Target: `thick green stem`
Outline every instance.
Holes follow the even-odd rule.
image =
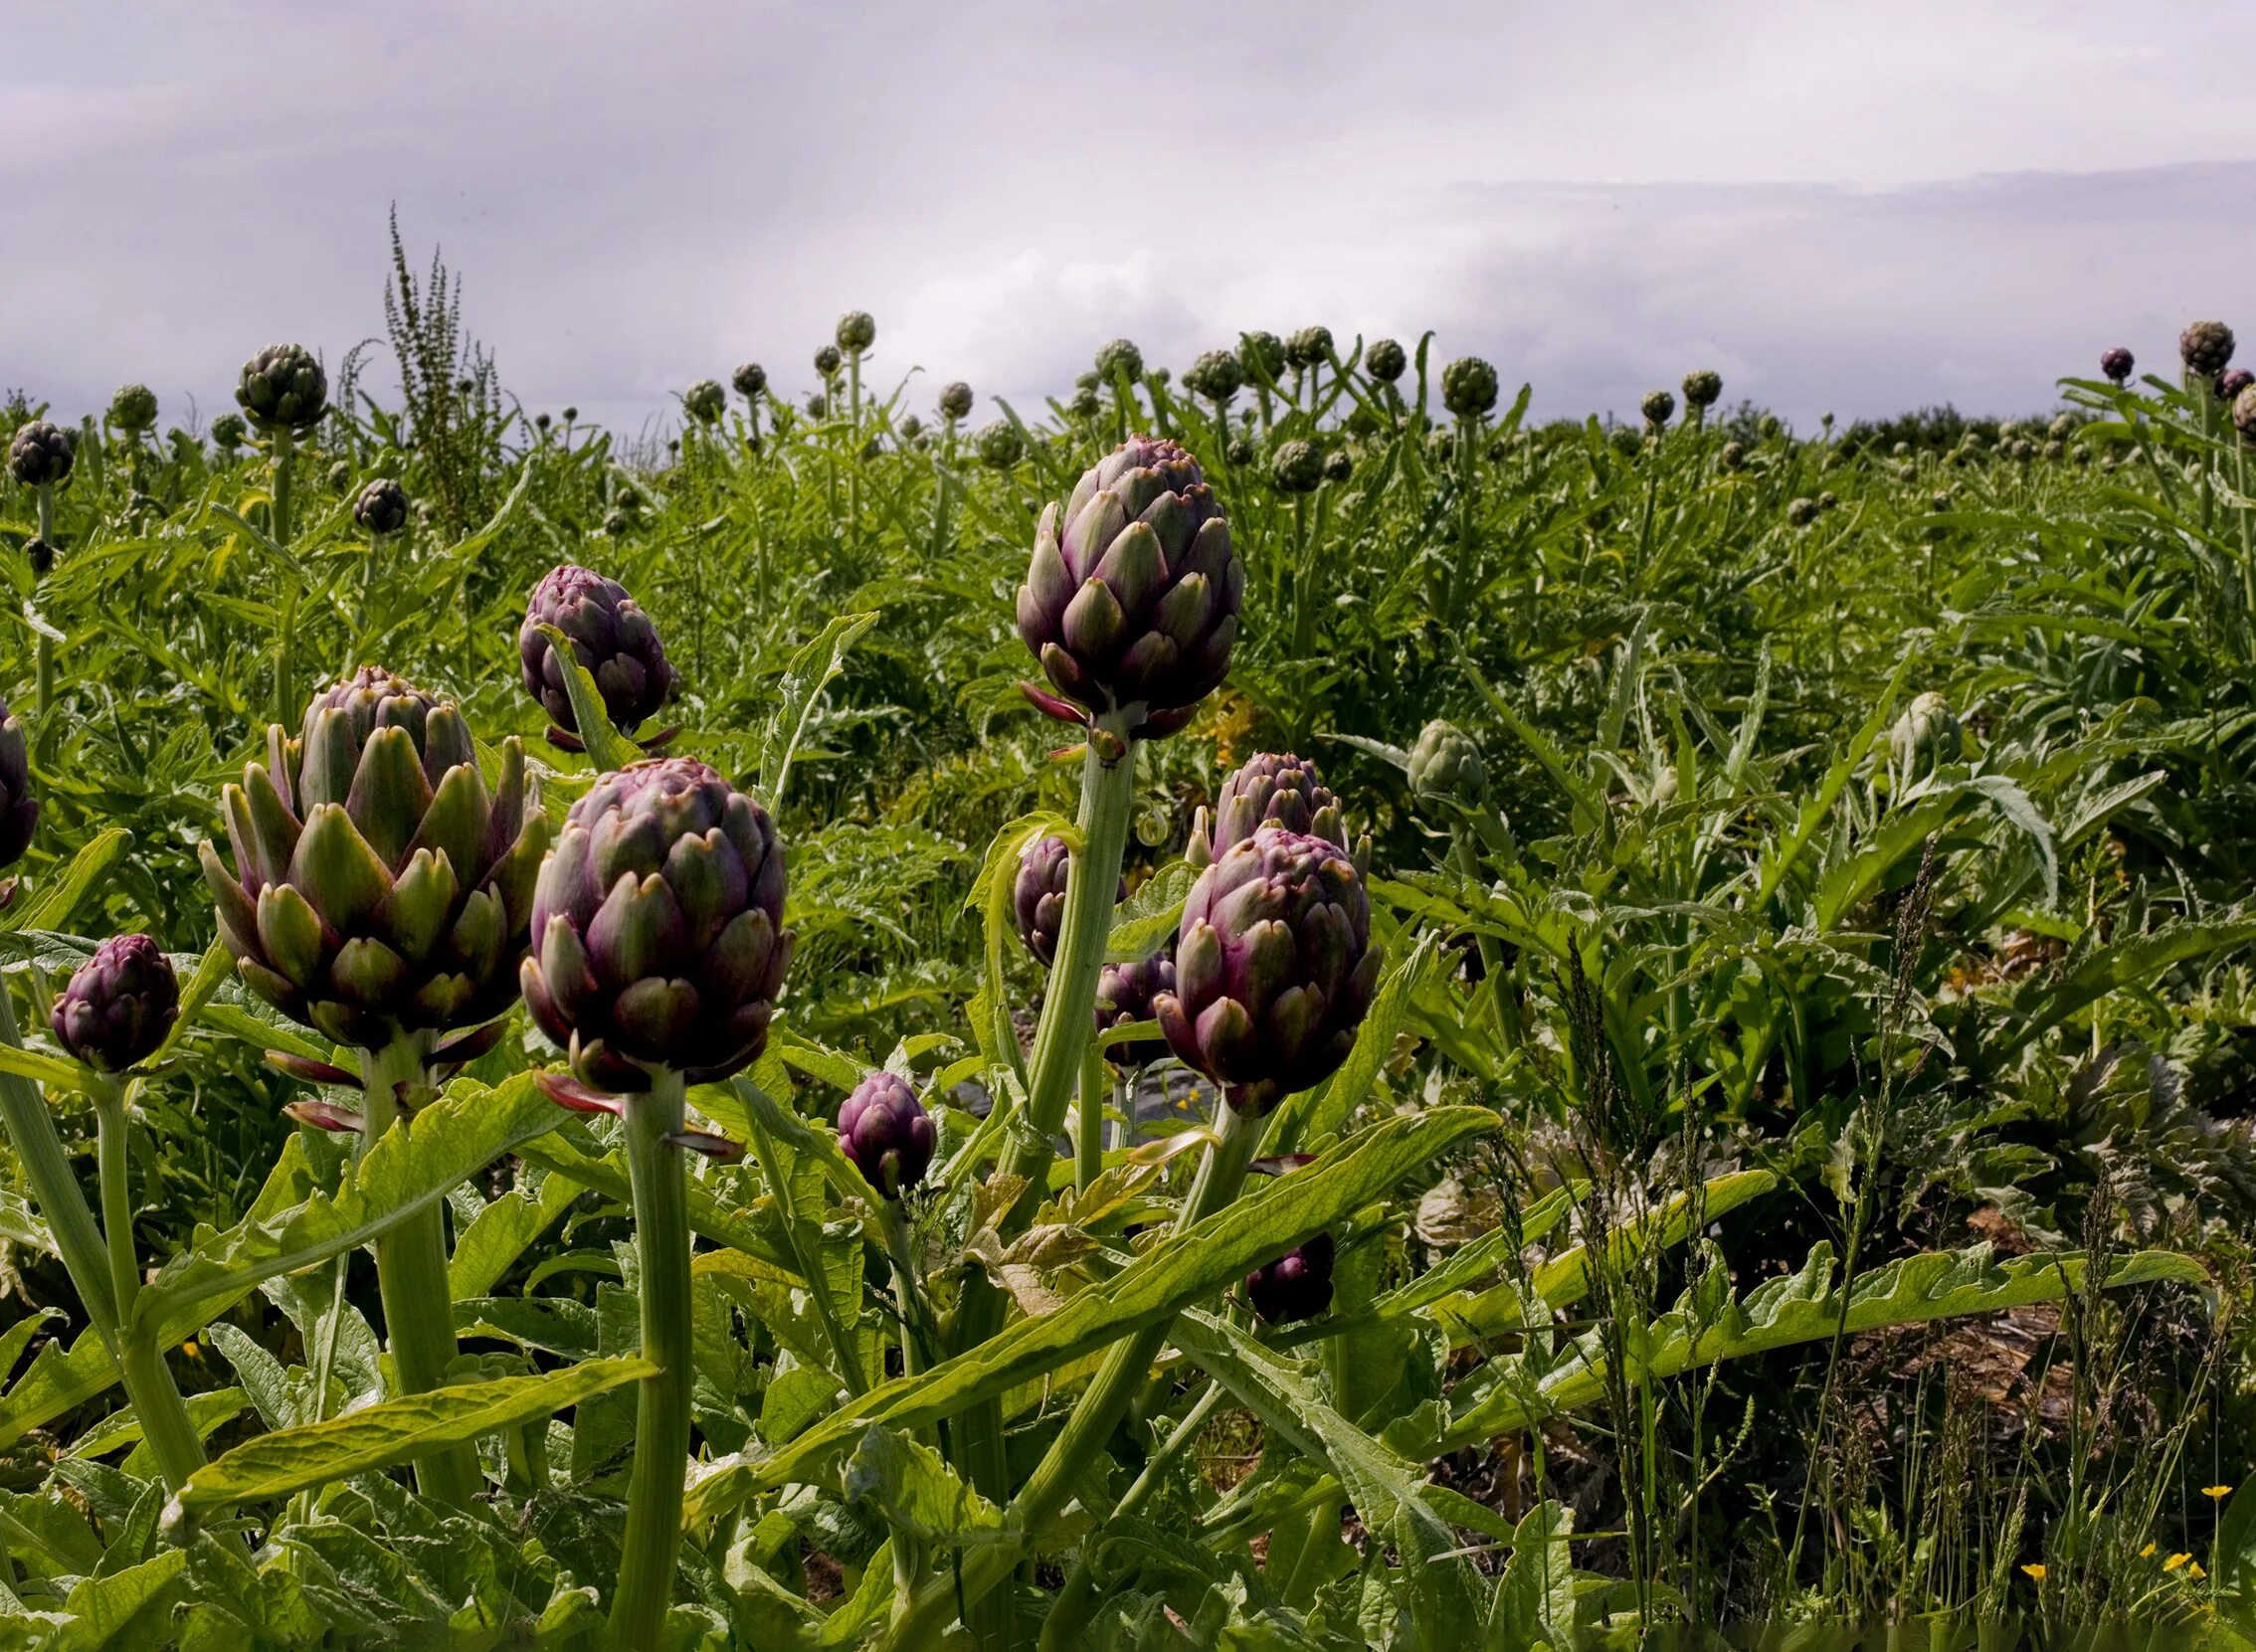
[[[294,439],[290,432],[281,431],[271,438],[274,471],[274,480],[270,523],[272,530],[271,536],[278,546],[286,549],[290,539],[290,520],[292,496],[291,471]]]
[[[56,670],[52,639],[42,631],[36,639],[35,714],[43,720],[53,700]],[[53,515],[53,483],[41,484],[37,491],[38,536],[48,547],[50,556],[55,554]]]
[[[96,1079],[97,1172],[102,1226],[109,1257],[112,1296],[121,1325],[129,1323],[141,1283],[133,1246],[127,1145],[128,1126],[122,1086],[106,1074]]]
[[[1047,1529],[1141,1391],[1153,1362],[1164,1347],[1173,1320],[1165,1320],[1116,1343],[1011,1508],[1020,1532],[1036,1535]],[[967,1552],[959,1576],[934,1578],[921,1587],[910,1610],[896,1618],[884,1646],[907,1650],[936,1644],[960,1598],[967,1612],[1012,1571],[1018,1556],[1012,1546],[998,1545]],[[1205,1158],[1173,1228],[1179,1234],[1232,1201],[1241,1189],[1262,1125],[1224,1105],[1216,1143]],[[1062,1596],[1051,1608],[1052,1619],[1072,1604]]]
[[[1074,1119],[1074,1141],[1076,1153],[1075,1189],[1085,1193],[1101,1175],[1103,1158],[1103,1128],[1104,1101],[1108,1085],[1104,1060],[1093,1038],[1083,1054],[1083,1069]]]
[[[388,1342],[401,1393],[427,1392],[444,1385],[457,1351],[441,1203],[434,1201],[372,1241]],[[363,1149],[372,1145],[404,1116],[403,1092],[423,1083],[427,1039],[402,1035],[382,1049],[360,1051],[364,1096]],[[474,1507],[484,1482],[472,1444],[463,1443],[416,1461],[417,1484],[425,1496],[465,1508]]]
[[[683,1082],[679,1074],[661,1068],[648,1093],[625,1098],[625,1136],[640,1258],[640,1310],[643,1357],[659,1368],[639,1386],[636,1443],[620,1571],[610,1616],[609,1645],[621,1652],[640,1652],[657,1644],[672,1593],[690,1437],[691,1320],[690,1238],[683,1149],[668,1139],[683,1128]]]
[[[108,1247],[76,1180],[40,1087],[16,1074],[0,1072],[0,1120],[91,1324],[118,1366],[121,1381],[168,1491],[175,1492],[206,1459],[168,1367],[147,1337],[130,1337],[122,1333]],[[0,982],[0,1044],[22,1047],[12,1000]]]

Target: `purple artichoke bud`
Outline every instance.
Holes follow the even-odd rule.
[[[1216,798],[1211,830],[1203,811],[1186,855],[1202,868],[1266,826],[1303,835],[1324,838],[1349,853],[1351,846],[1336,798],[1323,782],[1317,766],[1290,753],[1257,753],[1224,780]]]
[[[2256,446],[2256,384],[2241,387],[2231,406],[2231,417],[2235,427],[2245,442]]]
[[[1656,428],[1664,427],[1675,412],[1675,397],[1665,390],[1654,390],[1645,394],[1640,403],[1640,411],[1649,426]]]
[[[561,663],[537,628],[544,624],[560,630],[572,642],[575,657],[593,676],[614,726],[629,736],[665,703],[677,680],[652,622],[621,584],[583,567],[566,563],[551,570],[532,589],[518,641],[523,682],[561,731],[578,733]]]
[[[726,408],[726,394],[720,384],[710,379],[698,379],[690,384],[683,392],[682,400],[685,411],[700,424],[711,425],[720,419]]]
[[[1382,338],[1373,341],[1365,351],[1364,366],[1373,378],[1382,382],[1392,383],[1400,379],[1409,364],[1407,354],[1401,343],[1391,338]]]
[[[1244,380],[1243,368],[1236,355],[1225,350],[1210,350],[1201,355],[1184,375],[1185,388],[1220,404],[1227,404],[1242,387]]]
[[[2180,341],[2181,360],[2186,371],[2197,377],[2214,378],[2225,370],[2234,352],[2235,341],[2232,329],[2221,321],[2195,321],[2182,331]]]
[[[303,434],[319,422],[327,410],[327,383],[324,369],[308,350],[297,344],[276,344],[263,349],[243,366],[236,394],[237,402],[252,424],[263,432]]]
[[[981,428],[976,439],[977,452],[982,462],[994,469],[1008,469],[1016,465],[1024,456],[1024,440],[1018,427],[1009,421],[1000,419],[991,422]]]
[[[409,501],[404,489],[395,478],[376,478],[362,490],[353,507],[353,517],[358,526],[375,536],[394,534],[404,530],[410,515]]]
[[[941,389],[938,401],[939,410],[947,420],[956,421],[965,418],[972,411],[975,399],[972,387],[962,381],[952,381]]]
[[[1287,364],[1297,370],[1326,364],[1332,359],[1334,340],[1328,328],[1318,325],[1297,330],[1286,339],[1284,348]]]
[[[865,351],[873,344],[877,326],[868,311],[850,310],[842,314],[837,324],[835,335],[839,348],[849,354]]]
[[[1231,548],[1228,527],[1195,459],[1174,441],[1133,437],[1082,476],[1064,507],[1048,505],[1041,516],[1029,573],[1017,596],[1018,630],[1059,696],[1094,717],[1129,712],[1137,736],[1154,737],[1182,728],[1199,702],[1224,679],[1238,628],[1244,573]],[[1043,708],[1065,715],[1064,704],[1036,691]]]
[[[1343,848],[1327,839],[1266,826],[1226,850],[1201,873],[1186,902],[1175,956],[1177,991],[1155,994],[1153,1009],[1170,1046],[1181,1059],[1222,1085],[1229,1105],[1253,1115],[1331,1075],[1350,1053],[1376,985],[1383,952],[1370,936],[1370,906],[1361,876]]]
[[[179,988],[171,963],[148,935],[132,934],[104,939],[88,962],[80,967],[54,1003],[49,1025],[59,1042],[79,1061],[107,1073],[123,1072],[149,1058],[163,1042],[179,1013]]]
[[[1093,1010],[1098,1032],[1114,1027],[1157,1018],[1152,1003],[1158,993],[1176,991],[1177,979],[1172,955],[1164,949],[1139,962],[1105,965],[1100,974]],[[1104,1050],[1105,1060],[1122,1069],[1140,1068],[1164,1057],[1169,1048],[1163,1039],[1137,1039],[1112,1045]]]
[[[2101,371],[2108,379],[2119,385],[2128,381],[2134,369],[2135,361],[2133,354],[2128,348],[2117,346],[2105,350],[2100,358]]]
[[[1282,373],[1287,365],[1285,347],[1275,334],[1266,331],[1257,330],[1243,333],[1238,355],[1246,380],[1258,385],[1274,382]]]
[[[838,372],[843,359],[839,350],[836,346],[828,344],[818,348],[813,359],[817,371],[824,379],[829,380]]]
[[[1139,347],[1126,338],[1115,338],[1100,348],[1095,359],[1096,370],[1102,382],[1109,385],[1119,376],[1124,376],[1132,383],[1140,381],[1144,371],[1144,362]]]
[[[1323,454],[1313,443],[1303,439],[1291,439],[1280,444],[1271,455],[1270,479],[1278,491],[1289,494],[1300,494],[1313,491],[1323,478]]]
[[[1286,1255],[1247,1274],[1244,1290],[1257,1315],[1268,1324],[1281,1324],[1314,1318],[1324,1313],[1332,1303],[1335,1248],[1330,1232],[1320,1232]]]
[[[1493,409],[1498,399],[1499,381],[1494,367],[1479,357],[1464,357],[1449,363],[1443,372],[1441,382],[1443,403],[1446,410],[1459,420],[1477,419]]]
[[[8,457],[10,471],[25,486],[38,487],[60,482],[69,475],[75,460],[75,447],[68,433],[47,420],[33,420],[20,427],[10,443]]]
[[[20,720],[0,700],[0,870],[12,865],[21,858],[33,838],[41,806],[32,789],[28,758],[28,743]]]
[[[2256,374],[2243,367],[2226,371],[2218,380],[2217,389],[2220,399],[2230,402],[2253,384],[2256,384]]]
[[[538,1026],[569,1053],[573,1071],[584,1083],[614,1094],[648,1089],[650,1068],[671,1068],[693,1082],[717,1082],[759,1056],[794,945],[784,921],[785,858],[768,814],[702,762],[672,758],[644,761],[603,777],[572,807],[556,846],[541,865],[530,917],[536,952],[520,968],[524,1001]]]
[[[120,387],[114,394],[107,412],[107,422],[120,432],[137,436],[153,428],[158,419],[158,403],[155,393],[147,385],[135,383]]]
[[[1681,385],[1685,404],[1689,409],[1703,410],[1715,404],[1722,394],[1723,383],[1719,374],[1712,370],[1695,370],[1684,375]]]
[[[889,1072],[876,1071],[862,1080],[842,1105],[838,1121],[839,1146],[875,1191],[890,1200],[923,1182],[935,1149],[937,1135],[932,1121],[907,1082]]]
[[[732,374],[732,384],[736,391],[749,401],[756,399],[766,388],[767,376],[764,367],[756,363],[745,363],[737,367]],[[572,410],[567,410],[567,422],[571,419]]]
[[[1056,943],[1062,927],[1066,884],[1071,855],[1064,839],[1051,833],[1036,840],[1022,852],[1013,890],[1014,913],[1021,938],[1036,961],[1046,968],[1054,962]],[[1114,904],[1127,899],[1127,882],[1121,878]]]
[[[226,787],[222,808],[236,867],[208,839],[199,850],[223,935],[248,986],[290,1017],[356,1048],[381,1048],[402,1031],[451,1031],[480,1025],[505,1010],[513,997],[539,863],[549,835],[546,817],[529,799],[521,742],[502,742],[498,789],[489,792],[468,729],[458,710],[376,666],[364,666],[311,701],[296,740],[271,727],[266,762],[248,765],[242,785]]]

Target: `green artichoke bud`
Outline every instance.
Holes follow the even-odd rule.
[[[1908,771],[1918,772],[1959,760],[1963,729],[1944,694],[1932,691],[1916,695],[1891,732],[1891,746],[1898,763]]]
[[[910,414],[903,419],[899,427],[899,435],[904,442],[912,444],[923,434],[923,422],[919,416]]]
[[[823,378],[828,380],[837,374],[844,359],[836,346],[827,344],[818,348],[813,358],[816,369]]]
[[[1334,340],[1328,328],[1317,324],[1297,330],[1285,340],[1285,355],[1288,366],[1302,370],[1327,363],[1332,359]]]
[[[764,367],[757,363],[743,363],[734,369],[731,381],[735,390],[748,401],[755,401],[766,388],[767,376]],[[567,409],[565,415],[567,424],[572,422],[576,409]]]
[[[1640,403],[1640,411],[1649,426],[1657,429],[1665,426],[1674,413],[1676,405],[1675,399],[1668,391],[1656,389],[1645,394]]]
[[[503,742],[499,790],[489,793],[459,711],[376,666],[364,666],[311,701],[297,740],[270,728],[266,763],[248,765],[243,785],[225,788],[223,810],[236,866],[232,873],[210,840],[199,851],[222,931],[248,987],[286,1014],[344,1044],[381,1049],[400,1032],[439,1032],[476,1026],[505,1011],[512,997],[548,823],[537,807],[529,807],[521,742]]]
[[[2195,321],[2182,331],[2180,341],[2181,361],[2187,373],[2196,377],[2213,379],[2222,374],[2234,354],[2235,340],[2232,328],[2220,321]]]
[[[699,379],[691,383],[683,392],[682,401],[685,411],[700,424],[711,425],[717,422],[725,411],[726,394],[720,384],[710,379]]]
[[[1373,378],[1382,382],[1392,383],[1400,379],[1408,365],[1408,356],[1402,344],[1391,338],[1381,338],[1372,342],[1365,352],[1364,366]]]
[[[1244,570],[1232,552],[1228,527],[1195,459],[1175,442],[1134,436],[1083,475],[1062,508],[1053,503],[1041,515],[1029,573],[1016,598],[1019,630],[1056,693],[1026,685],[1031,699],[1053,716],[1075,721],[1127,711],[1135,735],[1152,738],[1182,728],[1199,702],[1224,679],[1238,629]]]
[[[33,420],[22,425],[11,440],[8,457],[10,471],[25,486],[38,487],[59,483],[69,475],[75,462],[75,445],[69,433],[46,420]]]
[[[850,355],[865,351],[873,344],[876,334],[876,325],[872,316],[866,311],[850,310],[842,314],[838,321],[835,335],[839,349]]]
[[[794,943],[784,926],[785,858],[767,812],[701,762],[673,758],[643,761],[602,777],[572,808],[555,848],[541,865],[531,915],[537,950],[520,968],[524,1000],[536,1023],[569,1054],[575,1076],[613,1095],[645,1090],[653,1069],[672,1069],[693,1083],[718,1081],[760,1055]]]
[[[1104,381],[1093,368],[1077,375],[1074,382],[1077,390],[1093,393],[1101,389]]]
[[[938,405],[943,417],[950,421],[958,421],[969,415],[974,405],[974,394],[971,386],[963,381],[952,381],[941,389]]]
[[[123,386],[114,393],[107,412],[107,422],[116,429],[129,435],[138,435],[153,429],[158,419],[158,403],[155,393],[147,385],[135,383]]]
[[[1315,764],[1292,753],[1256,753],[1224,780],[1218,794],[1211,819],[1203,807],[1196,816],[1186,853],[1187,862],[1202,869],[1236,843],[1246,840],[1265,826],[1335,842],[1343,851],[1353,852],[1336,797],[1325,785]]]
[[[341,495],[349,489],[352,477],[352,470],[348,461],[340,459],[332,463],[327,473],[326,478],[330,490],[335,493]]]
[[[2256,446],[2256,384],[2241,390],[2237,395],[2231,407],[2231,416],[2236,429],[2244,441]]]
[[[982,462],[995,469],[1008,469],[1016,465],[1024,456],[1024,440],[1018,427],[1008,420],[998,419],[982,427],[976,439],[977,452]]]
[[[1348,481],[1353,471],[1353,459],[1345,449],[1335,449],[1324,457],[1322,473],[1325,480],[1336,483]]]
[[[248,428],[242,416],[234,413],[225,413],[214,419],[211,428],[211,440],[220,453],[232,455],[243,445],[248,433]]]
[[[1713,405],[1720,399],[1723,387],[1720,375],[1712,370],[1695,370],[1684,375],[1681,386],[1685,404],[1689,409],[1704,410]]]
[[[1101,380],[1109,385],[1122,375],[1132,383],[1142,380],[1144,361],[1139,348],[1129,339],[1116,338],[1107,343],[1098,351],[1095,361],[1096,370]]]
[[[1437,464],[1447,464],[1455,454],[1455,433],[1445,429],[1438,429],[1426,433],[1425,450],[1429,460]]]
[[[1468,809],[1477,808],[1484,799],[1488,779],[1484,761],[1476,743],[1452,723],[1438,719],[1426,723],[1411,751],[1407,772],[1412,793],[1422,799],[1456,804]]]
[[[1241,436],[1230,440],[1225,446],[1224,455],[1225,463],[1232,468],[1243,468],[1252,464],[1257,457],[1255,447],[1251,441]]]
[[[1080,389],[1068,404],[1068,411],[1075,419],[1094,420],[1102,412],[1102,403],[1098,392],[1093,389]]]
[[[2058,440],[2047,440],[2040,449],[2040,456],[2048,461],[2057,461],[2063,458],[2066,446]]]
[[[1243,368],[1235,353],[1223,350],[1211,350],[1202,354],[1183,378],[1186,388],[1219,404],[1228,404],[1242,387],[1244,380]]]
[[[1789,502],[1786,513],[1789,523],[1797,527],[1804,527],[1814,522],[1819,514],[1819,507],[1816,501],[1806,497],[1796,497]]]
[[[1735,440],[1726,442],[1719,452],[1718,458],[1721,467],[1727,471],[1738,471],[1744,467],[1747,457],[1747,450],[1741,442]]]
[[[301,434],[316,426],[327,410],[327,382],[324,369],[309,351],[297,344],[277,344],[266,347],[244,364],[236,392],[237,402],[252,425],[265,434]]]
[[[606,513],[602,522],[602,530],[605,535],[614,539],[623,538],[631,531],[633,525],[631,516],[623,510],[615,508]]]
[[[409,519],[410,505],[404,489],[396,479],[384,477],[370,481],[355,501],[352,514],[356,524],[374,537],[403,532]]]
[[[41,806],[32,789],[27,738],[19,721],[0,700],[0,871],[15,864],[27,850],[34,835]],[[6,896],[0,892],[0,904]]]
[[[1824,490],[1818,496],[1816,502],[1817,507],[1820,512],[1828,512],[1838,507],[1840,503],[1839,495],[1831,490]]]
[[[1358,870],[1336,843],[1266,826],[1230,848],[1202,871],[1186,902],[1176,952],[1177,990],[1155,994],[1152,1008],[1172,1050],[1188,1064],[1222,1085],[1228,1105],[1253,1116],[1332,1074],[1348,1056],[1378,981],[1382,949],[1371,940],[1369,902]]]
[[[148,1059],[162,1044],[179,1015],[179,986],[171,964],[153,940],[143,933],[109,937],[98,944],[93,957],[76,971],[53,1005],[49,1025],[58,1042],[78,1060],[104,1073],[121,1073]]]
[[[1273,333],[1256,330],[1244,333],[1237,353],[1245,379],[1258,385],[1270,384],[1277,380],[1287,365],[1285,346]]]
[[[841,1108],[837,1128],[840,1149],[875,1191],[888,1199],[895,1199],[924,1180],[937,1144],[935,1126],[908,1083],[891,1072],[875,1071],[854,1088]]]
[[[1460,420],[1478,419],[1493,409],[1498,399],[1499,381],[1494,367],[1479,357],[1464,357],[1451,362],[1443,371],[1441,383],[1444,408]]]
[[[1323,455],[1313,443],[1302,439],[1293,439],[1280,444],[1271,455],[1270,479],[1278,491],[1293,494],[1312,492],[1323,477]]]

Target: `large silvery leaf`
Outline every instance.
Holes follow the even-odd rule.
[[[341,1417],[260,1436],[232,1450],[193,1474],[176,1499],[184,1511],[200,1515],[242,1502],[280,1498],[356,1473],[383,1467],[554,1413],[589,1397],[656,1373],[658,1367],[637,1357],[592,1360],[537,1377],[515,1377],[444,1387],[375,1404]]]
[[[908,1431],[928,1427],[1044,1373],[1053,1372],[1133,1332],[1170,1321],[1186,1307],[1219,1295],[1251,1269],[1381,1195],[1419,1168],[1471,1137],[1497,1128],[1496,1116],[1484,1108],[1449,1108],[1389,1119],[1343,1143],[1291,1178],[1282,1178],[1152,1248],[1099,1288],[1081,1293],[1050,1314],[1016,1322],[985,1343],[924,1373],[875,1387],[784,1448],[756,1462],[719,1462],[690,1489],[691,1513],[706,1513],[752,1491],[812,1480],[873,1422]]]
[[[271,1215],[259,1213],[166,1265],[137,1300],[132,1317],[136,1331],[194,1325],[198,1307],[241,1293],[265,1279],[297,1271],[366,1242],[429,1204],[511,1150],[553,1130],[560,1117],[528,1072],[493,1088],[460,1079],[439,1099],[383,1136],[345,1174],[335,1194],[316,1192],[292,1208]]]
[[[1631,1382],[1663,1379],[1715,1362],[1921,1321],[1983,1313],[2060,1300],[2082,1288],[2088,1263],[2081,1253],[2035,1253],[1998,1262],[1987,1244],[1953,1253],[1927,1253],[1902,1259],[1857,1277],[1844,1300],[1836,1283],[1831,1246],[1820,1243],[1800,1270],[1695,1318],[1689,1293],[1633,1340],[1644,1358]],[[1525,1380],[1514,1359],[1491,1362],[1474,1396],[1462,1406],[1432,1448],[1434,1455],[1526,1426],[1542,1417],[1595,1403],[1603,1397],[1603,1345],[1595,1331],[1580,1340],[1575,1354],[1534,1381]],[[2109,1289],[2164,1281],[2198,1285],[2207,1283],[2207,1274],[2191,1258],[2147,1250],[2118,1260],[2104,1283]]]

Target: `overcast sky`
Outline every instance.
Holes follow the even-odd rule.
[[[670,412],[683,383],[758,358],[782,389],[802,389],[842,307],[875,313],[879,380],[921,369],[914,405],[955,376],[1016,400],[1060,390],[1115,333],[1175,366],[1245,328],[1327,323],[1341,339],[1436,330],[1436,355],[1485,354],[1547,414],[1630,413],[1641,391],[1713,365],[1727,386],[1805,423],[1952,400],[1968,411],[2033,412],[2114,342],[2168,371],[2181,324],[2214,314],[2256,333],[2256,6],[1894,1],[1871,7],[1775,3],[1241,5],[578,3],[71,3],[9,6],[0,69],[0,380],[75,414],[133,378],[156,388],[169,421],[223,407],[240,360],[269,340],[302,339],[331,362],[380,328],[389,203],[421,264],[436,242],[466,278],[466,318],[528,409],[578,407],[629,429]]]

